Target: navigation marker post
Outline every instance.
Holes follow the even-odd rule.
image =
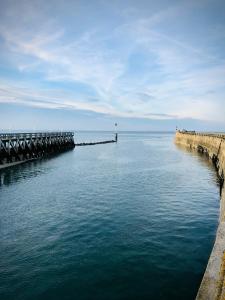
[[[116,144],[118,139],[117,127],[117,123],[115,123],[115,138]]]

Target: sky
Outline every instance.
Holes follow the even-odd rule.
[[[225,131],[225,0],[169,0],[165,1],[123,0],[94,0],[90,1],[38,0],[0,0],[0,130],[112,130],[116,121],[120,130],[174,130],[176,126],[190,130]]]

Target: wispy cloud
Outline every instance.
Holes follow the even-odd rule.
[[[76,110],[86,110],[120,117],[156,119],[181,118],[199,118],[205,120],[219,120],[224,121],[225,109],[224,103],[225,77],[225,60],[222,43],[219,52],[212,51],[211,43],[215,41],[213,36],[206,35],[204,43],[208,45],[207,49],[195,43],[199,33],[194,34],[195,18],[195,9],[210,9],[210,2],[199,1],[196,5],[196,1],[186,2],[186,1],[158,9],[153,2],[146,7],[153,12],[148,15],[138,6],[129,8],[130,14],[123,5],[112,13],[107,6],[103,6],[109,19],[118,18],[116,23],[97,20],[95,12],[87,12],[85,29],[81,27],[74,28],[70,18],[67,23],[64,12],[57,10],[58,16],[54,18],[54,7],[50,19],[46,18],[50,7],[41,2],[39,7],[29,4],[27,14],[28,25],[24,19],[16,25],[17,13],[15,8],[18,4],[14,3],[14,7],[9,8],[0,23],[0,35],[3,41],[1,47],[8,54],[7,59],[13,63],[22,77],[31,75],[31,79],[28,84],[23,80],[11,78],[7,80],[1,72],[0,75],[4,80],[0,87],[0,102],[9,103],[19,103],[30,106],[56,109],[65,108]],[[207,25],[211,32],[219,26],[219,34],[224,35],[224,24],[215,25],[209,18]],[[90,26],[92,17],[95,22],[95,27]],[[82,91],[77,88],[78,84],[84,85]],[[61,86],[61,93],[56,86],[58,82]],[[56,3],[56,9],[61,6],[60,1]],[[35,31],[30,28],[28,24],[34,25]],[[96,2],[96,10],[100,5]],[[42,13],[43,6],[47,9]],[[81,3],[79,9],[83,12]],[[179,17],[184,18],[184,22]],[[41,22],[40,26],[36,25]]]

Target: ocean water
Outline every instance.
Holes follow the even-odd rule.
[[[214,241],[218,222],[219,206],[219,191],[215,169],[206,158],[179,148],[173,143],[174,135],[166,133],[133,133],[120,133],[118,143],[83,147],[46,159],[14,167],[0,172],[0,300],[12,299],[23,300],[29,299],[54,300],[60,299],[93,300],[142,299],[183,300],[194,299],[203,275]],[[83,133],[74,134],[78,142],[113,138],[111,133]]]

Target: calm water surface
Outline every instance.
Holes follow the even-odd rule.
[[[118,144],[113,144],[84,147],[78,147],[74,150],[43,161],[29,163],[0,172],[0,299],[42,299],[74,299],[78,300],[89,299],[105,300],[130,299],[164,299],[179,300],[194,299],[212,247],[217,226],[219,209],[219,193],[215,171],[208,161],[204,158],[177,148],[173,143],[173,134],[147,133],[120,134]],[[113,137],[108,133],[78,133],[77,140],[86,141]]]

